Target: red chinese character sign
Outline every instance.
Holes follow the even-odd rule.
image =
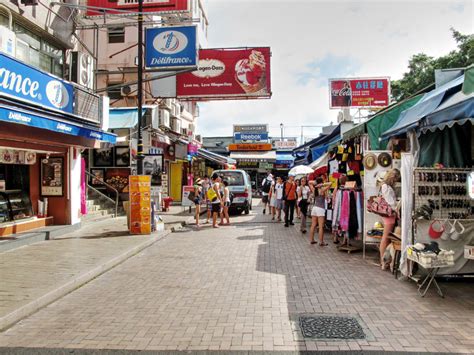
[[[87,0],[87,6],[92,7],[87,10],[86,16],[103,16],[104,13],[102,9],[107,9],[106,14],[116,14],[121,13],[123,16],[125,10],[131,13],[138,12],[138,0]],[[175,13],[190,12],[189,0],[143,0],[143,11],[149,13],[169,13],[167,14]],[[93,9],[93,7],[101,9]]]
[[[385,77],[381,78],[366,78],[344,79],[329,79],[330,95],[330,108],[355,107],[385,107],[389,105],[390,87],[390,79]]]
[[[199,59],[198,70],[190,73],[181,74],[177,76],[176,87],[177,97],[183,99],[199,99],[203,100],[222,99],[237,99],[260,98],[271,98],[270,72],[270,57],[271,55],[269,47],[258,47],[256,48],[234,49],[203,49],[199,51]]]

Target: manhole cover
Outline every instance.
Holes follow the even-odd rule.
[[[366,336],[357,319],[349,316],[302,316],[299,320],[300,327],[303,335],[305,338],[324,339],[365,339]]]

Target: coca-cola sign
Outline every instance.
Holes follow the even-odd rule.
[[[254,47],[256,48],[233,49],[200,49],[199,55],[198,69],[194,72],[177,75],[176,90],[178,98],[185,99],[200,99],[204,100],[221,99],[237,99],[260,98],[267,98],[271,97],[270,63],[271,52],[269,47]]]
[[[330,108],[353,107],[385,107],[389,105],[390,87],[390,79],[386,77],[374,77],[370,78],[336,79],[329,79],[330,95]]]

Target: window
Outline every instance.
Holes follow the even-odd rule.
[[[115,83],[110,82],[112,83],[108,83],[107,89],[107,93],[110,99],[113,100],[118,100],[122,99],[121,90],[121,88],[120,87],[110,88],[112,86],[119,85],[123,83],[117,82],[113,82]]]
[[[125,41],[125,28],[123,27],[110,27],[108,30],[108,42],[111,43],[124,43]]]

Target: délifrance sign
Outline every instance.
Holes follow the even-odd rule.
[[[0,96],[4,96],[37,105],[45,108],[69,113],[73,113],[74,95],[74,91],[72,85],[56,77],[33,68],[4,54],[0,54]]]
[[[170,27],[146,28],[145,45],[146,52],[145,57],[146,68],[168,69],[172,68],[177,69],[196,68],[198,59],[197,56],[197,43],[196,26],[182,26],[178,27]]]

